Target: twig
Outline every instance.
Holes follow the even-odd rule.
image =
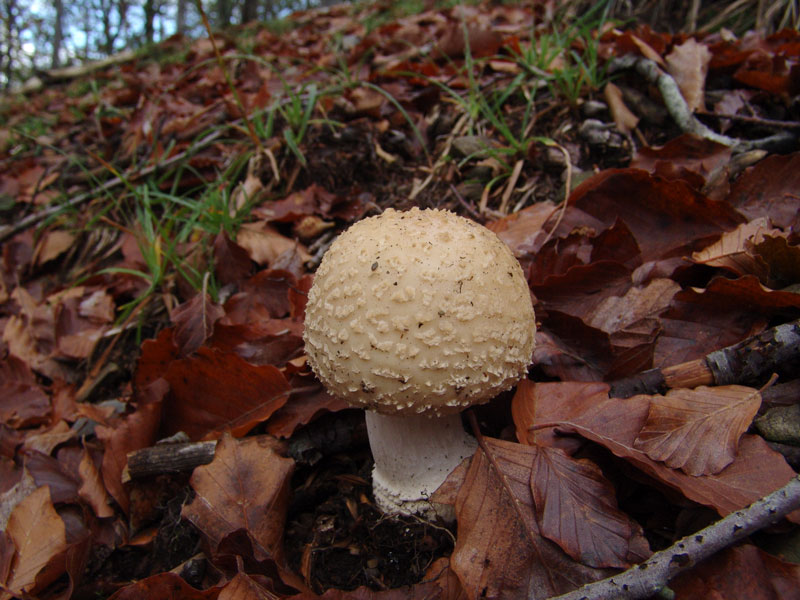
[[[657,86],[662,96],[665,106],[675,122],[682,131],[732,147],[737,153],[757,149],[776,149],[795,142],[797,137],[790,131],[782,131],[774,135],[755,140],[743,140],[726,136],[716,133],[696,118],[688,106],[674,78],[660,69],[658,65],[652,60],[632,55],[629,55],[612,60],[610,71],[633,67],[651,83]]]
[[[652,369],[612,383],[610,393],[612,397],[625,398],[638,394],[649,394],[662,393],[668,388],[691,388],[703,385],[722,385],[750,383],[774,372],[788,372],[800,361],[800,319],[771,328],[736,344],[710,353],[704,357],[669,367]]]
[[[612,598],[628,600],[646,598],[658,593],[676,575],[729,546],[765,527],[778,521],[794,510],[800,508],[800,475],[793,478],[782,488],[753,503],[748,507],[730,514],[719,521],[678,541],[669,548],[655,553],[648,560],[617,575],[584,586],[569,593],[555,597],[550,600],[608,600]]]
[[[771,119],[761,117],[723,113],[718,113],[699,110],[697,114],[707,117],[711,117],[723,120],[731,120],[768,127],[777,128],[800,128],[800,122]]]

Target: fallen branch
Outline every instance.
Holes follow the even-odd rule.
[[[733,148],[735,152],[743,152],[758,149],[777,150],[796,143],[796,135],[790,131],[785,130],[773,135],[755,140],[743,140],[726,136],[715,132],[696,118],[686,102],[674,78],[662,70],[653,60],[632,55],[627,55],[611,61],[610,69],[612,72],[620,69],[635,68],[638,73],[658,88],[667,109],[674,121],[682,131],[702,137]]]
[[[673,388],[691,388],[703,385],[723,385],[753,383],[776,372],[787,372],[800,363],[800,319],[774,327],[731,346],[710,353],[704,357],[669,367],[652,369],[612,383],[610,393],[612,397],[627,398],[637,394],[657,394]]]
[[[584,586],[578,589],[549,600],[599,600],[620,599],[629,600],[649,597],[660,592],[672,578],[721,550],[778,521],[794,510],[800,508],[800,476],[791,479],[787,485],[755,502],[748,507],[730,514],[719,521],[695,533],[681,539],[667,549],[654,553],[650,559],[619,574]]]

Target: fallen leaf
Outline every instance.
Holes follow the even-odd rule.
[[[246,278],[251,273],[253,266],[253,262],[244,248],[230,239],[224,232],[220,232],[215,239],[214,244],[214,249],[215,273],[217,277],[222,284],[236,283]]]
[[[750,221],[760,217],[767,217],[772,225],[787,230],[798,218],[798,189],[800,189],[800,152],[786,155],[771,155],[745,170],[732,185],[727,201]]]
[[[723,234],[718,241],[692,254],[692,260],[698,263],[725,269],[739,276],[751,274],[757,276],[764,284],[769,282],[769,267],[763,259],[752,251],[753,245],[763,241],[765,235],[772,233],[781,233],[777,230],[770,228],[766,217],[760,217],[738,227],[734,230]]]
[[[711,59],[711,54],[706,45],[699,43],[693,38],[689,38],[682,44],[674,47],[666,59],[668,72],[676,81],[691,112],[705,109],[704,93],[706,76],[708,72],[708,66]]]
[[[761,404],[761,395],[757,390],[742,386],[723,386],[671,390],[664,396],[651,396],[647,421],[633,443],[634,448],[644,451],[651,460],[663,462],[668,466],[694,476],[719,473],[735,459],[740,438],[749,427]]]
[[[638,125],[639,119],[635,114],[633,114],[624,102],[622,92],[619,87],[609,81],[604,88],[604,95],[610,111],[618,130],[627,135]]]
[[[189,300],[183,303],[172,311],[170,318],[174,325],[173,340],[177,346],[181,356],[187,356],[195,352],[213,333],[215,323],[225,315],[225,310],[219,305],[214,303],[209,295],[201,292],[196,294]]]
[[[710,200],[680,180],[666,180],[637,169],[608,169],[590,178],[575,189],[569,199],[569,204],[600,220],[608,227],[614,224],[621,214],[640,247],[642,262],[664,258],[688,250],[697,241],[733,229],[745,220],[726,202]]]
[[[158,380],[140,391],[139,395],[140,399],[139,405],[135,411],[113,426],[96,426],[96,435],[103,444],[104,450],[101,468],[104,484],[109,493],[126,514],[129,509],[129,494],[123,485],[122,476],[126,466],[128,453],[152,445],[157,440],[157,430],[162,411],[162,399],[167,390],[166,381]]]
[[[532,462],[531,485],[537,519],[542,535],[555,542],[575,560],[585,565],[596,568],[610,567],[626,568],[649,557],[650,551],[641,527],[618,509],[613,487],[603,476],[598,466],[586,459],[576,460],[555,449],[538,446]]]
[[[713,598],[717,600],[739,600],[743,598],[750,600],[772,600],[778,598],[785,600],[800,600],[800,566],[779,560],[751,544],[745,544],[728,548],[705,560],[700,564],[679,575],[668,584],[675,593],[677,598]]]
[[[247,530],[255,544],[254,550],[257,560],[272,559],[281,564],[283,559],[283,532],[290,491],[290,479],[294,466],[294,461],[280,456],[268,445],[262,445],[260,438],[246,438],[239,441],[226,434],[217,444],[214,458],[210,464],[195,468],[191,480],[191,484],[196,493],[195,499],[183,508],[182,515],[194,524],[208,539],[215,550],[225,537],[240,529]]]
[[[535,413],[518,407],[516,415],[535,414],[535,421],[516,426],[524,432],[533,427],[547,425],[565,432],[574,433],[601,445],[658,481],[680,492],[689,499],[712,508],[724,515],[744,507],[784,485],[795,474],[781,455],[771,450],[761,437],[745,433],[740,440],[737,458],[718,474],[693,477],[652,460],[643,452],[634,447],[634,441],[646,422],[649,409],[649,397],[641,395],[626,399],[602,398],[595,384],[559,383],[535,383],[518,387],[513,402],[536,402]],[[557,393],[559,386],[566,386],[566,393]]]
[[[217,600],[219,593],[219,589],[215,587],[202,591],[195,589],[177,574],[169,571],[149,576],[122,588],[112,595],[108,600],[139,600],[143,598],[159,598],[181,600]]]
[[[81,485],[78,491],[79,496],[90,505],[98,518],[108,518],[114,516],[114,511],[110,504],[110,499],[103,482],[102,474],[96,465],[94,460],[88,450],[84,447],[81,454],[81,460],[78,468],[78,472],[81,479]]]
[[[16,549],[16,554],[12,563],[10,576],[5,585],[13,594],[34,594],[43,589],[63,574],[65,570],[64,554],[67,549],[66,529],[64,523],[55,510],[51,501],[48,486],[41,486],[17,505],[9,517],[6,532],[13,542]]]
[[[18,428],[27,427],[44,422],[48,419],[51,412],[50,398],[40,387],[33,373],[26,363],[10,353],[0,364],[0,421],[12,427]]]
[[[265,221],[260,222],[247,223],[242,226],[237,235],[237,243],[246,250],[252,260],[260,265],[270,265],[280,255],[284,252],[295,248],[302,254],[304,262],[312,258],[302,245],[295,241],[282,235]]]
[[[534,514],[531,486],[531,467],[537,453],[537,448],[486,438],[487,445],[500,469],[498,474],[485,453],[480,449],[474,455],[456,500],[456,512],[459,530],[455,548],[451,558],[451,567],[458,576],[469,599],[482,597],[515,600],[522,598],[537,600],[570,591],[588,582],[602,578],[610,572],[583,566],[571,558],[553,542],[541,536]],[[506,481],[513,497],[508,496],[501,477]]]
[[[229,428],[235,435],[242,435],[258,424],[266,420],[286,402],[290,386],[282,373],[272,365],[255,366],[235,354],[222,352],[201,346],[194,356],[173,361],[168,367],[164,376],[171,389],[164,402],[162,424],[168,436],[182,430],[193,440],[214,438]]]

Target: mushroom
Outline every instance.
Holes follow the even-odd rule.
[[[495,234],[479,224],[444,210],[414,208],[406,213],[389,209],[380,215],[357,222],[337,238],[321,260],[306,305],[304,339],[309,365],[328,390],[353,405],[366,408],[368,434],[374,459],[373,486],[376,502],[385,513],[416,514],[453,520],[452,507],[432,503],[428,498],[463,459],[473,454],[477,441],[464,431],[459,414],[465,407],[485,402],[514,385],[526,372],[534,350],[535,322],[530,293],[519,262]]]

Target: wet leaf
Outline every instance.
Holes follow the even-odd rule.
[[[671,390],[664,396],[651,396],[647,421],[633,443],[634,447],[645,452],[652,460],[664,462],[668,466],[695,476],[719,473],[735,459],[740,437],[749,427],[761,404],[761,395],[757,390],[742,386],[723,386],[711,388],[703,386],[690,390]]]

